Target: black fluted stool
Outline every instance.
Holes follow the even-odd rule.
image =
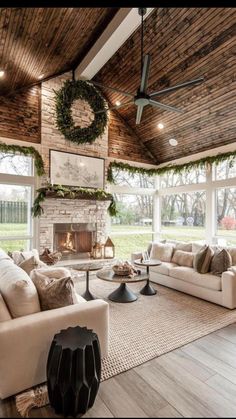
[[[75,326],[61,331],[54,336],[49,352],[47,364],[47,383],[49,399],[51,405],[57,414],[62,414],[65,416],[74,416],[86,413],[87,410],[93,406],[99,387],[101,375],[101,357],[99,340],[96,333],[85,327]]]

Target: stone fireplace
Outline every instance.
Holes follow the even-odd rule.
[[[63,259],[86,258],[90,258],[91,256],[92,248],[96,240],[96,223],[54,223],[54,229],[53,250],[61,252]]]
[[[40,218],[39,227],[39,247],[40,255],[46,247],[51,251],[57,250],[61,252],[64,259],[85,259],[90,258],[92,247],[96,240],[104,244],[107,237],[106,231],[107,217],[107,211],[110,201],[102,201],[75,199],[47,198],[43,203],[43,213]]]

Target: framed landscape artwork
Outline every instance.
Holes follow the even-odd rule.
[[[52,184],[58,184],[66,186],[74,186],[87,188],[104,189],[104,158],[99,158],[89,157],[81,155],[66,152],[62,152],[54,150],[50,150],[50,179]]]

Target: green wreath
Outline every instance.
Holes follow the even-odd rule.
[[[93,143],[97,137],[103,134],[108,121],[107,112],[99,113],[94,113],[94,119],[90,126],[83,128],[79,126],[75,126],[72,116],[72,112],[71,107],[74,101],[81,99],[87,101],[94,112],[102,110],[106,110],[104,99],[92,85],[80,80],[74,81],[67,80],[59,91],[55,92],[56,96],[56,121],[57,127],[65,137],[67,139],[78,144],[89,143]]]

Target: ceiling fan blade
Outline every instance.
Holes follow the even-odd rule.
[[[143,63],[142,74],[140,88],[140,92],[145,93],[147,89],[147,85],[149,74],[150,64],[151,60],[151,56],[148,54],[146,55],[145,55]]]
[[[172,111],[178,113],[184,113],[184,111],[180,109],[167,105],[165,105],[161,103],[151,99],[149,99],[149,104],[155,107],[170,111]]]
[[[137,108],[136,120],[136,124],[140,124],[142,114],[143,110],[143,106],[141,105],[140,104]]]
[[[198,84],[204,81],[204,79],[205,78],[201,77],[200,78],[190,81],[182,83],[172,87],[166,88],[156,92],[150,93],[149,97],[150,96],[151,97],[164,94],[165,93],[172,92],[170,91],[175,91],[182,88],[196,84]]]
[[[96,82],[92,80],[86,80],[90,83],[96,85],[94,86],[102,87],[102,88],[110,90],[114,92],[119,93],[125,96],[133,98],[134,96],[133,94],[126,92],[122,91],[122,90],[106,86],[100,83]]]
[[[97,111],[93,112],[96,114],[102,113],[106,112],[110,110],[117,109],[127,106],[132,105],[134,103],[133,100],[122,104],[110,107],[105,110]]]

